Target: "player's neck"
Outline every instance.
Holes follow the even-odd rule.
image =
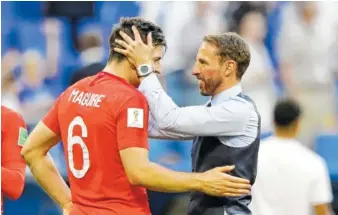
[[[283,128],[276,128],[275,131],[275,135],[280,138],[285,139],[295,139],[297,135],[296,134],[297,132],[293,129],[289,128],[291,129]]]
[[[128,71],[131,71],[130,64],[125,62],[126,61],[119,62],[111,61],[113,62],[108,62],[103,71],[110,73],[121,78],[125,80],[129,83],[131,83],[130,76]]]

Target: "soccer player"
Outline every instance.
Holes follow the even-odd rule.
[[[333,199],[331,184],[327,167],[324,159],[317,154],[306,147],[295,138],[299,135],[300,126],[301,110],[299,106],[295,101],[288,99],[284,99],[277,103],[274,110],[274,115],[275,135],[263,141],[259,153],[258,166],[258,170],[256,182],[252,189],[253,200],[251,206],[253,214],[264,215],[308,215],[312,214],[317,215],[329,215],[333,213],[330,205]]]
[[[198,191],[217,196],[239,196],[248,193],[250,188],[249,181],[231,176],[225,173],[234,169],[234,167],[224,166],[202,173],[185,173],[172,171],[150,162],[148,158],[148,106],[145,98],[136,88],[140,83],[139,76],[143,75],[143,68],[136,68],[122,55],[115,52],[113,48],[118,46],[114,39],[121,39],[119,32],[123,31],[132,36],[135,29],[131,30],[133,25],[140,29],[142,38],[144,42],[152,38],[155,48],[152,59],[158,67],[166,46],[165,39],[161,29],[152,23],[138,18],[127,18],[121,20],[119,25],[115,27],[110,37],[109,42],[111,48],[108,63],[104,70],[96,75],[81,80],[63,92],[49,112],[33,131],[29,137],[22,152],[35,178],[46,191],[63,209],[63,213],[75,215],[80,214],[95,215],[99,214],[110,215],[149,215],[150,211],[145,187],[155,191],[172,192]],[[57,144],[62,139],[68,167],[68,174],[71,192],[50,159],[46,156],[51,147]]]
[[[1,189],[2,201],[4,196],[8,197],[11,199],[18,199],[21,195],[23,191],[24,187],[25,177],[25,169],[26,165],[20,153],[21,149],[25,142],[28,135],[24,121],[20,115],[14,111],[4,106],[1,106]],[[3,202],[1,202],[2,213],[3,211]]]

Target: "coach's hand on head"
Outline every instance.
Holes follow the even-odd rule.
[[[140,65],[147,64],[152,64],[152,57],[154,48],[152,42],[152,36],[150,32],[147,36],[147,44],[146,44],[142,41],[141,36],[139,32],[135,26],[133,26],[132,29],[134,34],[135,40],[134,40],[125,33],[122,31],[119,32],[123,40],[120,40],[116,39],[115,42],[122,46],[125,49],[118,48],[114,48],[114,51],[119,53],[122,54],[127,57],[130,63],[132,63],[137,69]]]
[[[214,196],[225,196],[234,197],[244,195],[249,193],[251,188],[250,181],[248,180],[232,176],[225,173],[232,171],[236,166],[223,166],[221,167],[217,167],[208,171],[204,172],[202,178],[202,184],[200,192],[206,193],[206,194]]]

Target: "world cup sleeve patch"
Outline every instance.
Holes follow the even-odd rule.
[[[127,113],[127,127],[142,128],[144,127],[144,111],[143,109],[135,108],[128,108]]]
[[[22,127],[19,128],[18,144],[19,146],[23,146],[24,145],[26,141],[28,136],[28,132],[27,129],[26,129]]]

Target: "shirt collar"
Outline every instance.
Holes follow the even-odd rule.
[[[295,144],[299,142],[295,139],[293,138],[282,138],[277,136],[273,136],[269,138],[273,140],[272,142],[277,143],[279,143],[288,144],[286,143]]]
[[[238,94],[242,92],[242,88],[240,84],[238,84],[230,88],[223,91],[215,96],[213,97],[215,98],[211,99],[211,104],[214,105],[218,104],[225,100],[226,100],[231,97],[237,96]]]

